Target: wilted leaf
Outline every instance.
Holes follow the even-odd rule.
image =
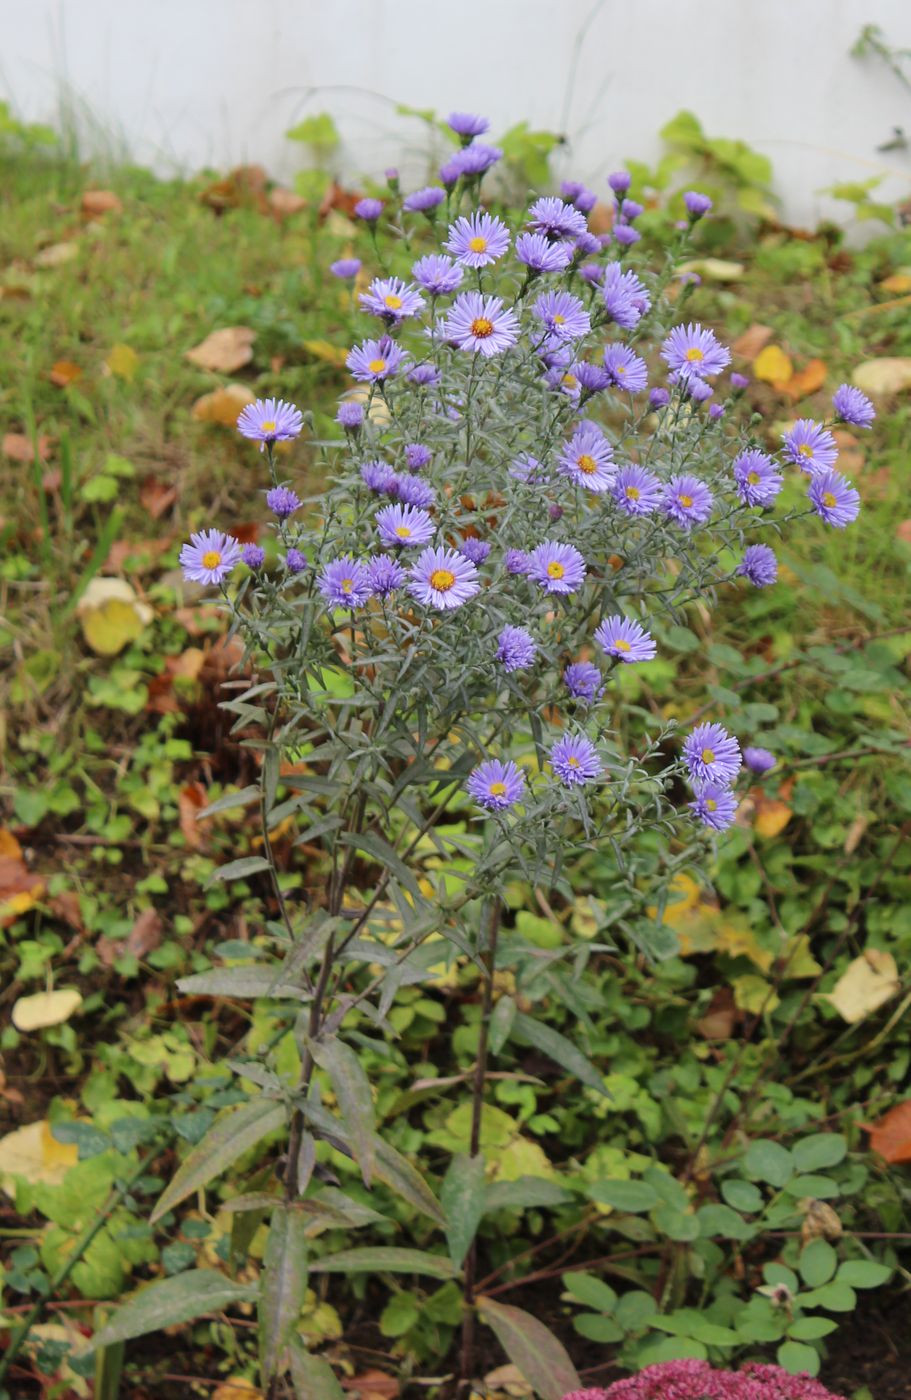
[[[12,460],[22,463],[30,463],[34,461],[35,450],[31,439],[23,434],[13,433],[8,433],[4,436],[2,446],[3,454]],[[51,445],[51,438],[43,436],[37,439],[37,449],[40,462],[46,462],[49,457]]]
[[[49,1121],[43,1120],[24,1126],[0,1139],[0,1182],[9,1196],[15,1195],[15,1184],[7,1181],[7,1176],[21,1176],[31,1184],[60,1185],[64,1180],[67,1170],[78,1162],[78,1151],[76,1145],[60,1143],[52,1136]]]
[[[83,999],[81,993],[75,989],[70,988],[42,992],[19,998],[14,1005],[12,1011],[12,1022],[15,1028],[22,1032],[29,1032],[64,1023],[69,1020],[81,1005]]]
[[[125,580],[103,577],[94,577],[77,604],[77,612],[87,644],[98,655],[114,656],[139,636],[154,616],[152,609],[138,598],[132,586]]]
[[[213,1391],[211,1395],[211,1400],[262,1400],[262,1391],[247,1379],[240,1377],[230,1377]]]
[[[907,1099],[889,1110],[882,1118],[872,1125],[863,1125],[870,1134],[870,1148],[891,1164],[911,1163],[911,1099]]]
[[[791,380],[793,373],[793,366],[790,359],[781,348],[775,345],[767,345],[756,357],[753,367],[756,378],[779,388]]]
[[[819,359],[811,359],[803,369],[794,373],[787,383],[783,385],[783,392],[793,401],[797,401],[819,390],[825,383],[827,372],[827,365]]]
[[[769,839],[778,836],[785,828],[794,814],[786,802],[768,797],[758,788],[751,795],[755,813],[753,824],[754,829],[759,836]]]
[[[720,987],[715,990],[708,1010],[696,1024],[699,1033],[707,1040],[725,1040],[731,1037],[737,1017],[733,993],[729,987]]]
[[[231,384],[204,395],[197,399],[192,408],[192,417],[198,421],[218,423],[231,428],[235,428],[239,414],[247,405],[255,401],[255,396],[245,385]]]
[[[901,986],[895,959],[892,954],[875,948],[869,948],[860,956],[852,961],[839,979],[831,994],[819,994],[820,1000],[828,1000],[847,1023],[855,1024],[871,1014],[897,994]]]
[[[24,862],[19,844],[10,832],[0,829],[0,927],[5,927],[33,907],[43,891],[44,883],[40,876],[28,870]]]
[[[678,270],[680,273],[695,272],[707,281],[720,282],[724,283],[739,280],[743,277],[745,268],[743,263],[710,257],[695,259],[681,264]]]
[[[91,218],[99,217],[111,212],[121,212],[123,207],[121,201],[116,194],[108,190],[89,190],[84,192],[81,202],[82,213]]]
[[[911,357],[882,357],[863,362],[856,366],[852,373],[852,383],[866,393],[875,396],[886,396],[900,392],[911,387]]]
[[[752,1015],[769,1014],[777,1008],[780,1003],[780,998],[765,979],[755,974],[746,974],[731,980],[736,1005],[739,1009]]]
[[[200,368],[214,372],[229,374],[252,361],[255,332],[251,327],[235,326],[214,331],[199,344],[185,353],[185,357]]]
[[[82,370],[80,366],[70,360],[58,360],[52,367],[49,373],[49,380],[57,387],[66,387],[82,377]]]
[[[78,245],[72,242],[63,242],[46,247],[34,257],[35,267],[46,268],[54,268],[62,265],[76,258],[78,254]]]
[[[343,1389],[356,1393],[360,1400],[395,1400],[399,1393],[399,1384],[395,1377],[378,1370],[372,1369],[351,1377],[343,1376],[341,1382]]]
[[[152,473],[143,479],[140,488],[140,502],[153,519],[158,519],[173,505],[177,495],[176,484],[163,482]]]
[[[843,1227],[840,1219],[835,1211],[828,1203],[814,1199],[808,1199],[804,1204],[805,1214],[801,1229],[801,1240],[804,1245],[816,1238],[821,1238],[834,1243],[843,1236]]]
[[[734,355],[750,361],[754,360],[771,339],[774,333],[773,328],[759,323],[754,323],[732,343],[731,350]]]
[[[308,201],[293,191],[285,188],[276,186],[268,193],[268,200],[271,211],[281,220],[292,216],[307,208]]]
[[[123,379],[129,382],[133,380],[139,364],[139,356],[128,344],[118,343],[111,348],[104,362],[109,372],[116,377]]]
[[[198,815],[206,804],[207,794],[205,787],[200,782],[192,782],[181,787],[178,800],[179,818],[180,829],[188,845],[196,850],[204,845],[204,832],[198,820]]]
[[[495,1333],[508,1357],[544,1400],[559,1400],[569,1392],[579,1389],[580,1382],[573,1364],[561,1343],[545,1325],[531,1314],[511,1305],[505,1305],[485,1296],[477,1299],[480,1317]]]

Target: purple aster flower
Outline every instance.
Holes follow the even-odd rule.
[[[386,597],[404,585],[408,575],[395,558],[389,555],[381,555],[369,561],[367,567],[371,587],[375,596]]]
[[[346,401],[340,404],[335,420],[347,431],[355,432],[362,426],[364,419],[364,408],[360,402]]]
[[[502,663],[505,671],[510,672],[528,667],[536,656],[537,646],[530,633],[524,628],[513,626],[505,626],[499,634],[496,659]]]
[[[579,274],[589,285],[593,286],[601,284],[604,279],[604,270],[600,265],[590,263],[582,266],[579,270]],[[557,247],[566,245],[552,245]]]
[[[632,226],[625,224],[614,225],[613,236],[617,243],[625,247],[631,246],[640,240],[642,236],[640,232]]]
[[[670,368],[683,376],[695,376],[700,377],[713,376],[721,372],[730,362],[730,351],[719,343],[713,332],[697,323],[676,326],[662,344],[661,355]]]
[[[631,223],[635,221],[644,211],[644,207],[641,203],[625,197],[620,204],[620,214],[622,218]]]
[[[773,754],[765,748],[753,746],[748,746],[743,751],[743,760],[746,767],[753,773],[762,777],[776,766],[776,760]]]
[[[489,556],[492,547],[490,543],[473,536],[467,536],[458,543],[457,547],[460,553],[476,565],[482,565]]]
[[[737,493],[742,503],[751,506],[770,506],[782,488],[783,478],[777,469],[776,463],[764,453],[755,449],[750,449],[738,455],[733,464],[733,473],[737,486]]]
[[[564,367],[556,366],[548,371],[544,377],[546,383],[549,388],[560,392],[575,402],[579,400],[581,395],[581,386],[575,372],[575,365]]]
[[[251,570],[257,570],[262,567],[265,560],[265,550],[260,546],[253,543],[249,543],[244,545],[241,551],[241,558],[243,563]]]
[[[744,577],[757,588],[766,587],[776,582],[778,574],[777,560],[773,550],[769,546],[762,544],[754,544],[746,548],[742,559],[736,570],[737,575]]]
[[[603,302],[609,318],[624,329],[633,329],[651,306],[650,296],[638,276],[632,271],[624,271],[620,263],[613,261],[605,265],[603,281]]]
[[[631,176],[626,170],[620,170],[609,175],[607,179],[607,183],[616,195],[624,195],[631,185]]]
[[[301,412],[292,404],[271,398],[264,400],[257,400],[243,409],[237,419],[237,430],[248,439],[260,442],[262,451],[266,444],[294,439],[300,434],[303,425]]]
[[[490,122],[486,117],[476,114],[460,112],[451,112],[447,119],[447,123],[452,131],[461,137],[473,138],[483,134],[489,130]]]
[[[570,787],[583,785],[596,779],[602,771],[603,766],[591,741],[583,735],[564,735],[552,747],[550,753],[550,762],[555,775],[563,785]]]
[[[714,392],[711,386],[703,380],[694,376],[679,375],[671,377],[678,383],[684,397],[688,398],[697,403],[702,403],[711,398]]]
[[[750,381],[748,377],[735,371],[730,374],[730,382],[732,389],[739,391],[743,390],[749,385]]]
[[[285,564],[291,574],[299,574],[305,571],[309,567],[307,558],[304,553],[295,548],[290,548],[285,557]]]
[[[508,250],[510,239],[509,229],[501,220],[485,212],[476,212],[469,217],[460,216],[450,227],[448,240],[443,246],[464,266],[479,268],[493,264]]]
[[[446,547],[429,547],[423,551],[409,571],[411,581],[410,590],[413,596],[426,605],[448,610],[459,607],[478,592],[480,587],[477,570],[474,564],[457,551]]]
[[[670,402],[670,395],[666,388],[660,387],[656,387],[650,391],[649,398],[650,407],[654,410],[664,407]]]
[[[551,243],[540,233],[525,233],[518,235],[515,245],[516,258],[535,272],[557,272],[565,269],[573,258],[573,248],[567,243]]]
[[[425,445],[417,443],[405,444],[404,453],[407,466],[410,472],[418,472],[427,466],[432,458],[432,453]]]
[[[869,428],[876,417],[875,409],[869,398],[856,387],[843,383],[835,392],[832,401],[837,418],[844,422],[860,428]]]
[[[563,681],[572,697],[593,704],[604,689],[601,671],[592,663],[585,661],[568,664],[563,673]]]
[[[392,467],[387,463],[381,460],[372,460],[363,464],[360,469],[360,476],[369,490],[377,494],[388,494],[393,490],[396,479],[396,475]]]
[[[607,654],[627,664],[648,661],[656,656],[656,644],[651,636],[638,622],[619,615],[613,615],[602,621],[594,634],[594,638]]]
[[[478,142],[455,153],[447,164],[448,168],[454,168],[461,175],[468,177],[483,174],[503,157],[503,150]],[[446,184],[442,168],[440,174]]]
[[[583,557],[575,547],[567,543],[552,541],[543,541],[529,555],[529,575],[549,594],[571,594],[583,583],[586,573],[586,565]]]
[[[505,551],[504,561],[507,572],[512,575],[524,575],[529,572],[530,564],[529,555],[523,550],[512,548]]]
[[[408,505],[424,510],[432,506],[435,502],[436,497],[433,487],[420,477],[407,473],[395,473],[388,487],[388,493],[403,504]]]
[[[635,517],[650,514],[658,508],[662,498],[662,485],[658,477],[647,468],[637,465],[629,465],[619,471],[612,484],[613,499],[624,513]]]
[[[858,517],[860,506],[860,495],[841,474],[835,471],[829,470],[814,476],[810,483],[808,495],[814,510],[824,522],[836,528],[844,528]]]
[[[647,387],[648,372],[646,362],[628,347],[620,343],[612,343],[605,347],[603,358],[604,366],[611,384],[626,392],[633,393],[639,392]]]
[[[417,282],[434,296],[447,294],[457,289],[463,280],[463,270],[448,257],[441,254],[429,254],[416,261],[412,268],[412,272]]]
[[[612,458],[612,445],[598,426],[588,421],[582,421],[564,447],[558,461],[558,469],[560,473],[586,489],[598,494],[609,490],[617,470]]]
[[[714,403],[709,406],[708,414],[710,419],[717,421],[723,417],[726,411],[726,405]]]
[[[368,340],[353,348],[347,356],[346,363],[353,377],[360,381],[381,382],[388,378],[394,377],[401,365],[404,357],[402,349],[387,336],[376,340]]]
[[[714,502],[711,491],[701,480],[687,474],[673,476],[664,488],[661,504],[663,511],[680,526],[688,531],[696,525],[706,523],[711,516]]]
[[[403,201],[403,209],[408,212],[416,212],[427,213],[437,207],[446,199],[445,191],[435,186],[428,186],[414,192]]]
[[[537,484],[546,478],[546,473],[540,462],[529,453],[520,453],[512,462],[509,468],[509,475],[517,480],[530,484]]]
[[[426,387],[438,383],[441,377],[440,371],[430,362],[416,365],[407,372],[408,381],[422,387]]]
[[[372,587],[369,571],[365,565],[349,556],[344,556],[331,562],[324,567],[317,581],[317,586],[322,596],[330,606],[352,608],[356,608],[364,605],[372,595]]]
[[[584,392],[589,396],[604,390],[610,385],[610,377],[607,371],[603,366],[584,361],[578,361],[571,367],[575,376]]]
[[[702,279],[701,275],[693,270],[688,270],[678,274],[678,279],[682,286],[690,286],[695,287],[702,285]]]
[[[552,290],[541,295],[533,305],[533,312],[552,334],[561,340],[575,340],[587,334],[591,327],[590,318],[579,299],[566,291]]]
[[[834,465],[838,455],[837,443],[831,433],[820,424],[811,419],[799,419],[789,431],[783,435],[784,450],[788,458],[805,472],[814,475],[830,470]]]
[[[563,199],[572,204],[583,213],[589,214],[597,202],[597,195],[580,182],[566,180],[561,183],[561,195]]]
[[[361,260],[356,258],[345,258],[334,261],[330,266],[330,272],[337,278],[346,280],[355,278],[359,272],[362,266]]]
[[[267,491],[265,499],[268,507],[280,520],[288,517],[300,508],[301,502],[295,491],[289,488],[280,486]]]
[[[415,316],[424,306],[424,301],[417,289],[396,277],[373,279],[366,292],[360,294],[359,301],[363,308],[389,322],[396,324],[407,318]]]
[[[696,792],[695,799],[688,804],[698,819],[704,826],[720,831],[729,828],[734,822],[738,804],[736,797],[729,789],[717,783],[710,782],[700,785]]]
[[[241,560],[241,548],[233,537],[215,529],[203,531],[191,534],[190,542],[183,544],[179,558],[185,580],[205,585],[220,584]]]
[[[599,254],[602,245],[599,237],[588,230],[575,238],[573,245],[576,256],[583,257]]]
[[[697,725],[686,738],[683,745],[683,756],[692,778],[696,783],[717,783],[728,785],[734,781],[741,766],[741,756],[739,744],[720,724],[710,722]]]
[[[355,204],[353,212],[355,216],[369,223],[373,223],[378,220],[383,210],[383,202],[375,198],[366,197],[361,199]]]
[[[519,323],[516,314],[510,309],[504,309],[502,299],[475,292],[468,292],[458,295],[445,320],[443,333],[462,350],[476,352],[487,358],[503,352],[515,344],[518,338]]]
[[[683,197],[684,204],[691,219],[697,220],[710,211],[713,206],[713,201],[705,194],[695,191],[686,191]]]
[[[525,778],[521,769],[513,761],[487,760],[474,769],[468,778],[466,786],[468,792],[478,805],[490,810],[504,810],[521,799],[525,788]]]
[[[424,510],[396,504],[381,508],[375,515],[376,524],[383,544],[401,547],[414,547],[424,545],[432,538],[435,528],[429,516]]]
[[[587,231],[587,222],[584,214],[558,197],[548,196],[537,199],[529,209],[529,225],[535,231],[543,234],[551,240],[574,238]]]
[[[457,161],[455,156],[453,156],[439,168],[438,174],[440,179],[448,189],[455,185],[463,173],[461,163]]]

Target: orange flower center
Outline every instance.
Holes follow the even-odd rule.
[[[597,469],[597,464],[592,456],[588,454],[583,454],[577,458],[577,464],[580,470],[587,474],[594,473]]]
[[[552,561],[547,566],[547,575],[553,579],[563,579],[565,572],[563,564],[558,561]]]
[[[202,557],[202,564],[205,569],[212,570],[216,568],[221,564],[222,558],[221,553],[215,550],[208,550]]]
[[[702,350],[695,346],[691,346],[685,353],[685,358],[690,362],[698,362],[703,360],[704,356]]]
[[[469,240],[469,249],[475,253],[481,253],[487,250],[488,245],[488,241],[485,237],[478,235]]]
[[[445,592],[451,589],[454,585],[456,581],[455,575],[450,571],[446,569],[438,569],[433,571],[430,577],[430,586],[437,591]]]
[[[497,781],[490,784],[489,789],[489,794],[493,796],[501,796],[506,794],[506,785],[501,781]]]
[[[387,361],[383,358],[377,358],[370,361],[368,365],[369,371],[374,374],[381,374],[387,369]]]
[[[481,339],[485,339],[493,334],[494,327],[492,321],[486,317],[478,317],[473,320],[470,327],[472,335],[476,338]]]

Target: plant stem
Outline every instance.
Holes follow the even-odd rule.
[[[483,948],[479,949],[484,969],[484,983],[482,1013],[473,1087],[472,1118],[469,1151],[471,1157],[477,1156],[480,1150],[483,1105],[488,1062],[489,1028],[492,1010],[497,944],[500,923],[501,907],[499,898],[492,897],[488,906]],[[476,1321],[475,1304],[475,1283],[477,1271],[477,1243],[475,1238],[470,1246],[464,1269],[463,1302],[464,1310],[461,1345],[458,1388],[463,1391],[469,1388],[474,1365]]]

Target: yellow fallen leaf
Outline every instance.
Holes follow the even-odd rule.
[[[756,357],[753,366],[755,378],[774,385],[781,383],[785,383],[791,379],[793,374],[793,366],[790,359],[781,348],[775,345],[767,345]]]
[[[759,836],[766,838],[773,838],[782,832],[789,822],[793,813],[787,803],[776,799],[767,799],[759,795],[756,799],[756,813],[754,823],[754,829]]]
[[[139,636],[154,616],[152,609],[138,598],[132,586],[125,580],[97,576],[91,582],[79,602],[77,612],[86,642],[97,655],[115,655]]]
[[[911,387],[911,357],[882,357],[863,362],[856,366],[852,373],[852,383],[866,393],[876,396],[885,396],[900,392]]]
[[[105,364],[112,375],[127,381],[132,381],[138,368],[139,358],[136,352],[127,344],[119,343],[113,346],[106,358]]]
[[[882,280],[878,285],[881,290],[894,294],[901,294],[911,292],[911,273],[900,270]]]
[[[741,279],[744,274],[745,268],[744,263],[708,257],[692,260],[681,264],[678,270],[680,273],[695,272],[707,281],[724,282],[731,282]]]
[[[76,1145],[60,1143],[52,1136],[49,1122],[42,1120],[25,1126],[0,1139],[0,1184],[9,1196],[15,1196],[15,1181],[9,1181],[7,1177],[23,1177],[31,1184],[60,1185],[64,1180],[67,1170],[78,1162],[78,1151]]]
[[[314,339],[302,342],[303,349],[316,358],[339,367],[345,367],[348,351],[345,347],[336,345],[326,340],[320,339]]]
[[[782,974],[784,978],[791,979],[812,978],[822,973],[822,967],[812,955],[809,936],[805,934],[799,934],[791,938],[782,953]]]
[[[250,1381],[242,1377],[232,1377],[220,1384],[212,1394],[212,1400],[261,1400],[262,1391]]]
[[[199,344],[185,353],[185,358],[202,369],[220,373],[230,374],[247,364],[253,359],[253,342],[256,334],[252,328],[244,326],[233,326],[214,331]]]
[[[15,1028],[22,1032],[28,1032],[64,1023],[69,1020],[82,1004],[83,998],[78,990],[71,988],[65,988],[29,995],[18,999],[12,1009],[12,1022]]]
[[[731,985],[734,993],[735,1003],[739,1009],[753,1015],[766,1014],[775,1010],[780,1003],[780,999],[765,979],[755,974],[747,974],[733,979]]]
[[[255,401],[255,396],[245,385],[231,384],[200,397],[193,405],[192,416],[198,421],[217,423],[235,429],[239,414],[247,405]]]
[[[893,954],[871,947],[851,962],[836,984],[832,994],[819,994],[821,1000],[828,1000],[847,1023],[854,1024],[866,1018],[899,992],[901,984]]]
[[[78,254],[78,245],[72,242],[63,242],[46,247],[35,256],[34,261],[36,267],[45,268],[54,268],[62,265],[74,259]]]

